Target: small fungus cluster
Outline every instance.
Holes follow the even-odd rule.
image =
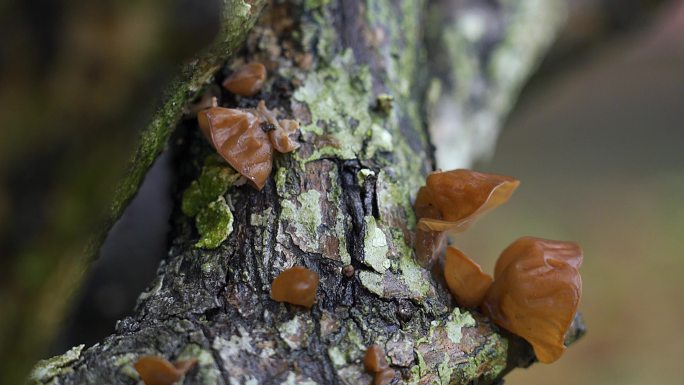
[[[390,368],[385,356],[383,349],[377,345],[370,345],[366,351],[364,358],[364,367],[366,371],[374,376],[374,385],[389,385],[396,375],[394,370]]]
[[[173,364],[164,358],[155,356],[143,356],[138,359],[134,365],[135,369],[138,373],[145,385],[171,385],[177,382],[193,367],[198,363],[196,359],[177,361]]]
[[[273,150],[283,153],[291,152],[299,146],[292,138],[299,130],[299,123],[293,120],[279,119],[277,111],[268,109],[264,101],[260,101],[255,109],[234,109],[218,107],[215,98],[212,107],[199,111],[197,117],[199,126],[205,136],[220,155],[234,168],[253,186],[259,190],[263,188],[272,170]],[[223,84],[226,89],[239,95],[252,96],[261,88],[266,77],[266,71],[263,65],[256,63],[252,63],[237,71],[227,79]]]
[[[527,340],[532,346],[539,361],[548,364],[558,359],[565,350],[564,338],[572,322],[581,298],[582,284],[579,270],[583,257],[582,250],[576,243],[548,240],[532,237],[524,237],[517,240],[505,249],[497,261],[493,278],[482,271],[479,265],[455,247],[449,245],[444,256],[443,267],[444,278],[450,292],[460,307],[479,308],[497,325]],[[506,202],[520,183],[511,177],[476,172],[468,170],[454,170],[446,172],[434,172],[427,177],[426,185],[419,190],[416,200],[415,209],[418,221],[415,244],[417,260],[428,268],[438,261],[443,252],[447,232],[457,233],[464,231],[480,215]]]

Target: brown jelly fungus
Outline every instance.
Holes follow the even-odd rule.
[[[474,308],[479,307],[483,300],[487,291],[492,283],[492,277],[484,273],[479,265],[456,248],[448,246],[444,263],[444,276],[449,290],[459,306],[467,308]]]
[[[233,93],[242,96],[248,97],[253,96],[261,89],[266,78],[267,72],[263,64],[255,62],[245,65],[234,72],[230,76],[226,78],[222,84],[224,88]]]
[[[163,358],[155,356],[142,356],[135,362],[134,367],[145,385],[172,385],[178,381],[197,363],[196,359],[178,361],[173,364]]]
[[[288,303],[301,306],[308,308],[312,307],[315,300],[317,288],[319,283],[319,275],[316,273],[304,267],[296,266],[285,270],[276,277],[272,283],[271,288],[271,298],[276,301]]]
[[[219,154],[253,186],[261,191],[272,171],[273,149],[282,152],[292,151],[299,146],[290,136],[298,133],[299,125],[295,120],[277,120],[275,111],[267,109],[264,101],[260,101],[256,109],[232,109],[214,106],[199,112],[197,116],[199,125],[202,131]],[[270,125],[273,129],[267,132],[261,127],[264,123]]]
[[[456,233],[464,231],[479,217],[494,208],[506,202],[518,186],[520,182],[511,177],[477,172],[471,170],[460,169],[442,172],[434,172],[428,175],[425,186],[419,189],[415,203],[415,210],[418,221],[415,244],[416,254],[419,263],[426,267],[431,266],[435,261],[438,254],[442,251],[445,241],[446,233]]]
[[[364,367],[366,371],[374,376],[374,385],[388,385],[395,377],[395,371],[390,368],[383,350],[379,345],[374,344],[367,348],[364,358]]]
[[[575,242],[554,241],[531,237],[523,237],[514,242],[504,250],[496,263],[494,281],[486,295],[482,307],[483,312],[498,325],[523,338],[531,344],[539,361],[545,363],[551,363],[558,359],[565,350],[564,339],[575,315],[581,297],[582,281],[578,270],[583,260],[582,249]]]

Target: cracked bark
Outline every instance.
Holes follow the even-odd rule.
[[[186,375],[185,382],[206,384],[265,383],[369,384],[372,379],[363,369],[362,359],[365,347],[375,343],[383,346],[397,375],[394,383],[486,384],[495,382],[511,368],[528,365],[534,360],[530,347],[523,341],[498,329],[478,313],[455,308],[444,287],[413,262],[411,246],[415,222],[411,202],[426,173],[436,167],[428,133],[443,128],[426,125],[426,116],[434,116],[439,100],[450,99],[468,116],[487,116],[499,122],[507,108],[498,92],[512,99],[527,71],[516,72],[517,80],[498,76],[505,69],[491,67],[493,58],[510,49],[534,57],[550,39],[534,42],[509,40],[529,15],[521,11],[533,6],[546,7],[543,2],[446,2],[357,0],[276,2],[270,6],[252,32],[243,51],[226,65],[230,68],[255,59],[267,65],[270,77],[264,89],[253,98],[239,98],[223,93],[223,106],[254,107],[260,98],[302,122],[301,148],[294,153],[275,157],[273,176],[260,193],[248,186],[231,187],[224,196],[234,216],[233,232],[216,250],[198,249],[194,245],[198,238],[194,220],[180,213],[181,192],[199,175],[205,159],[212,152],[192,120],[180,125],[175,143],[178,192],[168,257],[159,268],[157,278],[140,298],[134,316],[118,321],[115,334],[89,349],[78,347],[66,354],[38,364],[31,379],[38,383],[69,384],[97,383],[132,384],[138,379],[132,366],[139,355],[154,354],[173,360],[197,357],[200,365]],[[269,300],[270,283],[283,268],[301,264],[321,275],[316,304],[310,311]],[[454,57],[440,52],[443,43],[461,38],[460,54],[478,65],[468,79],[479,87],[459,83],[459,72],[427,66],[427,56],[438,56],[444,66]],[[485,33],[423,31],[438,22],[455,22],[454,15],[479,17]],[[568,344],[580,336],[584,328],[579,317],[568,337]],[[390,95],[394,101],[390,110],[379,108],[378,96]],[[355,274],[347,277],[342,270],[352,264]],[[463,142],[476,141],[477,135],[464,135]],[[528,73],[535,60],[528,59]]]

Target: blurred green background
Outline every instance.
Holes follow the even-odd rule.
[[[561,71],[546,66],[528,87],[499,139],[497,151],[491,160],[478,164],[477,169],[515,176],[521,180],[521,186],[508,204],[485,217],[454,242],[490,272],[500,251],[519,236],[528,235],[576,241],[583,246],[585,257],[581,271],[585,288],[581,307],[589,332],[557,362],[550,365],[536,364],[526,370],[517,370],[507,377],[506,385],[684,384],[684,338],[681,333],[684,322],[684,2],[678,1],[661,8],[653,18],[634,29],[611,37],[597,45],[577,61],[561,54],[569,62]]]

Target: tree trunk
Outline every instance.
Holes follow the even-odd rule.
[[[246,185],[229,187],[226,193],[202,189],[215,173],[230,166],[217,163],[193,120],[182,124],[175,142],[178,188],[169,253],[150,288],[140,296],[134,316],[118,321],[115,334],[90,348],[76,347],[63,355],[38,363],[30,378],[37,383],[70,384],[132,384],[139,378],[132,366],[140,355],[159,355],[171,360],[197,358],[200,365],[186,375],[185,383],[222,384],[370,384],[373,378],[363,370],[362,358],[367,345],[380,344],[398,373],[394,383],[491,384],[515,366],[527,366],[534,358],[527,343],[496,328],[478,312],[455,308],[446,289],[413,261],[412,240],[415,224],[412,202],[427,173],[436,167],[430,135],[441,137],[437,150],[438,165],[464,166],[490,149],[498,126],[521,85],[560,21],[558,3],[549,1],[485,1],[295,0],[270,5],[251,34],[242,53],[228,64],[229,69],[254,60],[265,64],[269,71],[268,82],[255,98],[239,98],[223,92],[223,106],[254,107],[260,99],[301,123],[300,147],[296,152],[275,157],[272,177],[261,192]],[[313,309],[308,310],[270,300],[270,283],[285,268],[300,264],[320,274],[321,280]],[[210,241],[215,241],[230,228],[229,237],[214,249],[197,247],[199,227]],[[195,181],[199,181],[201,199],[194,201],[183,193]],[[205,214],[190,218],[181,209],[183,203],[201,208]],[[579,317],[568,337],[568,343],[580,335],[583,328]],[[457,143],[455,149],[444,148],[443,143]],[[450,152],[457,161],[445,162]]]

